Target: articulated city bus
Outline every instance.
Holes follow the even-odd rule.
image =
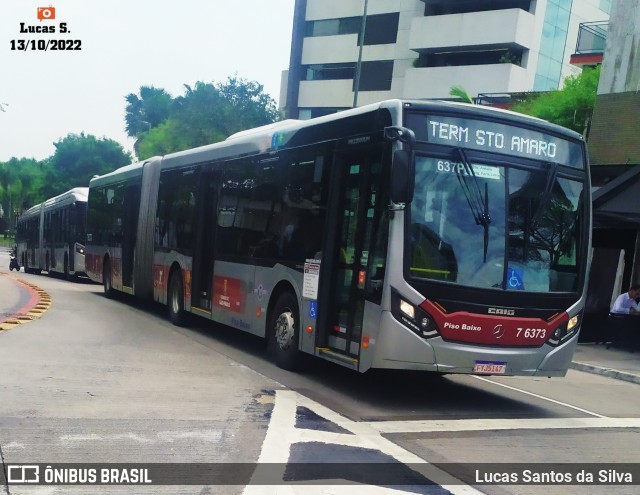
[[[17,241],[17,258],[24,267],[26,272],[39,273],[43,270],[50,274],[57,273],[67,277],[85,273],[85,257],[84,252],[88,188],[79,187],[47,200],[27,210],[18,220],[16,241]]]
[[[172,322],[183,325],[188,312],[266,338],[270,352],[279,366],[292,369],[304,352],[362,372],[372,368],[414,369],[446,373],[564,376],[570,364],[581,322],[590,254],[590,179],[585,145],[580,135],[558,126],[510,112],[471,105],[392,100],[306,121],[287,121],[233,135],[223,142],[136,163],[90,181],[87,247],[87,274],[104,285],[106,294],[121,291],[167,304]]]

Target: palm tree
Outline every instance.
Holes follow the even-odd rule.
[[[128,94],[124,99],[127,101],[125,119],[125,129],[129,137],[138,137],[145,132],[165,121],[169,116],[173,99],[170,94],[163,89],[150,86],[140,86],[139,95],[132,93]]]
[[[473,104],[473,100],[462,86],[453,86],[450,91],[449,95],[460,99],[464,102],[466,103]]]

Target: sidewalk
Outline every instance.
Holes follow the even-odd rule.
[[[605,344],[582,343],[577,346],[571,366],[574,369],[587,372],[640,384],[640,351],[632,352],[613,348],[607,349]]]

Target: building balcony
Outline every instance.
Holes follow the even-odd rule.
[[[333,63],[355,62],[358,57],[358,42],[357,34],[349,34],[345,35],[326,36],[316,37],[304,37],[302,55],[302,65]]]
[[[577,44],[575,53],[571,55],[570,60],[571,64],[581,67],[601,64],[606,45],[606,41],[608,30],[608,21],[600,21],[596,22],[581,23],[579,27]]]
[[[405,75],[403,98],[419,98],[423,99],[434,98],[450,98],[449,92],[453,86],[462,86],[470,96],[474,97],[481,93],[509,93],[524,92],[529,90],[527,70],[517,65],[506,63],[498,64],[416,68],[408,69]]]
[[[335,108],[350,108],[353,103],[353,79],[345,79],[341,80],[329,80],[307,81],[301,81],[299,86],[298,107],[301,108],[320,107]]]
[[[420,17],[413,20],[410,32],[409,48],[420,53],[434,53],[446,50],[493,49],[498,47],[530,49],[532,45],[534,34],[534,15],[521,9],[507,9],[490,11]]]

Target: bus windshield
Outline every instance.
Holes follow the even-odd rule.
[[[540,169],[480,163],[476,158],[468,162],[461,152],[461,162],[417,154],[414,200],[411,204],[408,234],[409,272],[412,277],[455,283],[471,287],[534,292],[574,292],[578,290],[578,269],[581,250],[579,243],[583,211],[582,204],[583,182],[558,176],[555,165],[547,163]]]

